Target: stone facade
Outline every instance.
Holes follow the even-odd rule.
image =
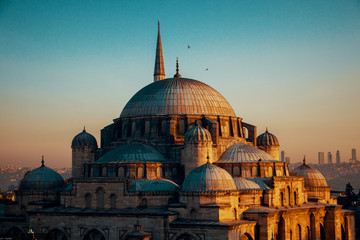
[[[278,139],[267,131],[257,139],[256,127],[237,117],[229,104],[216,90],[205,84],[195,80],[182,78],[178,71],[174,78],[163,79],[164,74],[161,43],[159,31],[154,81],[134,95],[114,122],[101,130],[101,141],[99,149],[95,138],[84,130],[74,138],[72,145],[73,176],[66,186],[56,190],[45,187],[37,191],[19,188],[16,194],[16,202],[6,207],[6,215],[0,218],[1,236],[24,238],[33,235],[38,239],[87,240],[133,239],[176,240],[201,240],[306,239],[320,240],[325,239],[354,239],[354,212],[342,210],[330,194],[330,190],[322,176],[304,163],[298,175],[290,174],[287,163],[278,161]]]

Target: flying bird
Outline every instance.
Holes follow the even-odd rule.
[[[208,71],[208,68],[206,68],[205,71]]]
[[[189,44],[188,47],[189,50],[191,48]]]

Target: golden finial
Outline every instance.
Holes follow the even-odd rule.
[[[303,165],[307,165],[306,164],[305,154],[303,160]]]
[[[174,78],[181,78],[182,77],[179,73],[179,69],[178,56],[176,59],[176,75],[175,73]]]
[[[41,163],[43,167],[44,165],[44,156],[42,156],[42,160]]]
[[[209,151],[207,151],[207,164],[211,164],[210,163]]]

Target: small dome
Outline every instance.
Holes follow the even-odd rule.
[[[184,143],[198,143],[203,142],[207,143],[208,142],[212,142],[212,138],[210,132],[206,129],[198,125],[188,130],[185,135],[184,139]]]
[[[216,163],[243,163],[256,162],[260,159],[263,161],[274,160],[272,156],[265,152],[257,148],[244,143],[236,143],[230,147],[224,152]]]
[[[115,163],[137,163],[158,162],[169,162],[163,155],[153,148],[147,145],[143,144],[139,144],[128,144],[122,145],[106,153],[95,162],[92,164]]]
[[[71,147],[82,147],[80,146],[96,147],[97,149],[97,142],[94,136],[86,132],[85,127],[84,130],[80,133],[75,136],[72,141]]]
[[[186,177],[182,186],[182,191],[217,191],[232,190],[236,190],[236,186],[232,177],[226,170],[209,163],[208,163],[196,168],[189,173]]]
[[[266,127],[266,131],[262,134],[257,137],[257,146],[280,146],[277,137],[271,133],[269,133],[267,128]]]
[[[241,177],[235,177],[234,180],[237,190],[259,190],[261,189],[259,185],[254,182]]]
[[[304,177],[305,185],[305,187],[328,187],[325,177],[317,170],[312,168],[306,164],[305,160],[304,158],[303,164],[296,168],[291,171],[290,175],[295,176]]]
[[[44,165],[44,161],[42,159],[42,166],[31,171],[27,173],[21,181],[19,188],[20,191],[48,191],[61,190],[65,187],[65,183],[63,179],[60,174]]]
[[[133,184],[130,186],[129,191],[155,191],[153,192],[160,191],[175,191],[178,187],[179,186],[175,183],[169,180],[165,179],[157,179],[153,180],[147,179],[137,179],[139,180],[135,180]]]

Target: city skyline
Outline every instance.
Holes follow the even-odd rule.
[[[157,21],[160,19],[166,78],[175,74],[175,58],[179,57],[181,75],[201,81],[217,89],[228,101],[240,118],[257,126],[257,135],[263,133],[267,127],[279,139],[280,147],[290,157],[292,163],[301,161],[305,155],[308,162],[317,163],[318,152],[333,152],[340,150],[342,162],[349,162],[352,147],[360,151],[360,140],[356,137],[360,130],[358,120],[360,116],[356,103],[360,102],[359,92],[360,88],[360,49],[358,45],[360,38],[360,6],[358,2],[339,3],[334,1],[291,3],[283,1],[265,2],[232,1],[226,2],[214,1],[203,3],[148,2],[127,3],[120,1],[111,1],[104,3],[81,1],[71,2],[47,1],[40,3],[28,1],[24,2],[0,2],[0,53],[3,57],[0,61],[1,78],[0,101],[0,143],[0,167],[10,164],[36,167],[40,165],[41,155],[45,155],[46,165],[58,167],[69,167],[71,163],[71,139],[85,127],[100,142],[100,129],[119,116],[123,107],[139,88],[153,82],[153,73],[156,41]],[[174,18],[174,12],[182,15]]]

